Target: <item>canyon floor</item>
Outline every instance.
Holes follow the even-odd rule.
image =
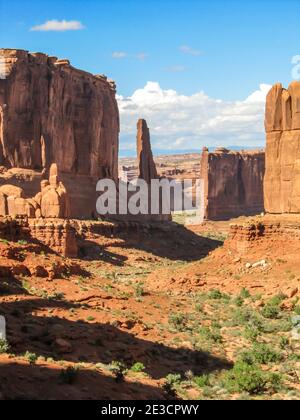
[[[228,236],[231,221],[225,222],[208,222],[200,226],[186,227],[180,223],[165,224],[158,227],[144,226],[139,231],[114,237],[100,237],[81,251],[81,258],[77,260],[66,259],[47,251],[37,243],[0,241],[0,314],[5,316],[7,324],[7,342],[0,341],[0,399],[254,399],[300,399],[300,337],[296,325],[300,318],[300,240],[292,236],[289,240],[278,237],[254,242],[243,252],[236,252]],[[7,266],[13,267],[14,276],[8,275]]]

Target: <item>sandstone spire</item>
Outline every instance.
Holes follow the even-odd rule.
[[[151,183],[151,179],[157,179],[158,176],[151,148],[150,137],[149,129],[145,120],[144,119],[140,119],[137,124],[137,152],[139,171],[139,178],[144,179],[147,183]]]

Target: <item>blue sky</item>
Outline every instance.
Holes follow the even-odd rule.
[[[286,85],[291,81],[292,57],[300,54],[300,0],[114,0],[0,0],[0,46],[45,52],[63,58],[69,58],[73,65],[94,73],[105,73],[117,82],[118,92],[123,98],[131,97],[136,90],[144,88],[148,81],[158,83],[163,93],[170,89],[188,97],[203,91],[209,98],[220,99],[228,103],[243,101],[263,84],[270,85],[279,80]],[[55,19],[80,22],[82,29],[63,31],[34,31],[29,29]],[[156,142],[160,124],[155,121],[154,132],[156,149],[164,145]],[[176,139],[164,131],[165,146],[170,138],[172,144]],[[181,131],[178,138],[185,138],[189,134]],[[124,130],[124,138],[134,132]],[[123,110],[126,126],[128,114]],[[213,143],[219,142],[214,136]]]

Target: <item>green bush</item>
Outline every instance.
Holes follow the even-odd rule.
[[[280,308],[277,306],[268,304],[262,309],[261,313],[263,316],[264,317],[268,319],[277,319],[280,313]]]
[[[127,368],[125,364],[122,362],[116,361],[112,361],[110,365],[109,366],[109,370],[115,377],[117,381],[119,381],[123,380],[127,372]]]
[[[241,296],[237,296],[239,297],[236,297],[233,301],[234,304],[239,307],[243,306],[244,302],[244,300]]]
[[[142,372],[146,369],[145,368],[144,364],[140,362],[136,362],[131,368],[130,370],[134,372]]]
[[[245,288],[242,288],[240,292],[240,296],[242,299],[246,299],[250,297],[251,296],[249,291]]]
[[[212,289],[208,294],[208,298],[214,300],[222,300],[220,299],[230,300],[230,297],[227,295],[223,293],[217,289]]]
[[[34,353],[27,351],[26,352],[24,355],[24,356],[29,363],[31,364],[35,364],[38,359],[38,355],[37,355]]]
[[[188,327],[187,326],[188,319],[186,315],[182,313],[176,313],[169,316],[169,323],[172,327],[178,331],[186,331],[184,330]]]
[[[223,386],[230,392],[247,392],[250,394],[258,394],[262,392],[266,389],[267,381],[265,376],[263,372],[258,368],[245,362],[239,361],[234,365],[233,369],[227,372],[223,380]]]
[[[294,311],[296,315],[300,315],[300,307],[298,304],[296,307],[295,305]]]
[[[253,365],[257,363],[261,364],[265,364],[278,362],[282,360],[282,356],[278,353],[265,344],[261,343],[256,343],[255,345],[254,343],[252,350],[247,351],[243,352],[240,358],[241,361],[250,365]]]
[[[282,350],[286,349],[289,345],[289,339],[286,337],[281,337],[280,340],[279,345]]]
[[[260,334],[260,331],[255,327],[250,326],[246,326],[243,334],[246,339],[252,342],[256,342],[257,339]]]
[[[134,286],[135,292],[136,297],[141,297],[145,295],[144,284],[145,283],[138,283]]]
[[[8,340],[5,340],[1,339],[0,342],[0,354],[8,353],[10,349],[10,347],[7,341]]]
[[[200,376],[196,376],[193,378],[193,382],[200,388],[211,385],[210,384],[210,380],[208,375],[202,375]]]
[[[175,389],[177,385],[179,385],[182,379],[180,374],[168,374],[165,379],[165,383],[163,385],[163,389],[170,395],[175,395]]]
[[[222,343],[223,340],[220,331],[217,329],[216,328],[212,329],[208,327],[204,326],[204,327],[199,328],[198,332],[204,339],[215,342],[216,343]]]

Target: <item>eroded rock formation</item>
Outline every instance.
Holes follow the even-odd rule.
[[[40,190],[33,198],[25,198],[25,194],[22,188],[7,184],[0,186],[0,216],[25,216],[29,218],[61,218],[65,219],[70,217],[70,208],[69,197],[65,187],[59,179],[57,165],[53,163],[50,168],[50,173],[49,180],[45,180],[41,181]]]
[[[211,154],[206,147],[202,150],[201,171],[201,177],[204,181],[204,196],[205,218],[213,220],[223,220],[242,215],[253,215],[261,213],[264,209],[263,198],[263,180],[265,168],[265,155],[263,151],[247,151],[235,152],[222,148],[217,149]]]
[[[284,89],[280,83],[275,84],[270,91],[267,97],[265,122],[266,134],[266,171],[264,184],[265,202],[265,208],[268,213],[300,213],[300,82],[295,81],[290,84],[289,89]]]
[[[149,127],[148,129],[147,123],[144,119],[140,119],[137,124],[137,152],[139,172],[139,178],[143,179],[148,183],[150,183],[152,178],[157,180],[158,176],[151,148]]]
[[[102,75],[95,76],[72,67],[68,60],[62,60],[39,53],[30,53],[22,50],[0,49],[0,55],[4,64],[5,78],[0,81],[0,163],[3,167],[0,172],[0,185],[6,183],[8,178],[10,183],[23,189],[25,199],[37,194],[44,172],[48,175],[52,163],[56,163],[62,181],[70,195],[70,213],[72,217],[90,217],[95,213],[96,191],[96,182],[101,178],[108,177],[117,180],[117,174],[119,119],[118,108],[115,96],[115,84]],[[54,207],[57,197],[48,197]],[[16,168],[20,171],[22,176],[16,176]],[[30,177],[34,180],[34,186],[31,181]]]

